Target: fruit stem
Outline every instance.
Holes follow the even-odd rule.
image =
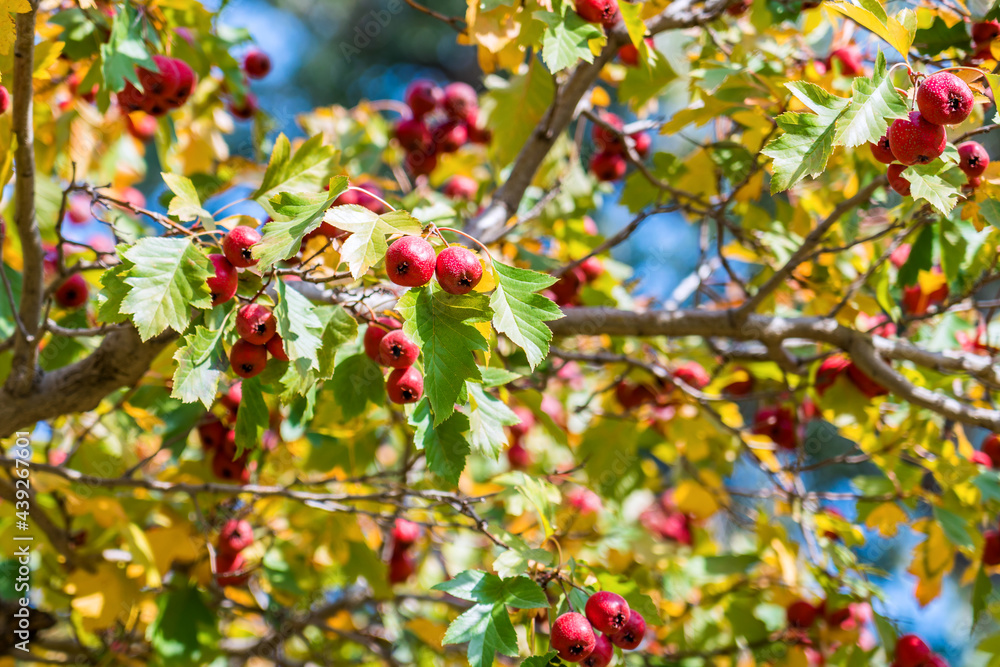
[[[973,67],[963,66],[953,66],[939,71],[946,72],[957,70],[966,70],[975,72],[982,77],[985,73],[982,69]]]
[[[386,201],[380,197],[374,194],[363,188],[355,186],[348,186],[347,190],[352,190],[364,193],[368,195],[381,202],[391,210],[395,212],[396,210],[393,206]]]
[[[453,232],[470,240],[480,247],[490,259],[492,263],[492,257],[488,248],[477,239],[463,232],[456,229],[444,227],[435,227],[435,230]]]

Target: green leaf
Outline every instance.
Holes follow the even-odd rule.
[[[933,259],[935,231],[933,226],[927,225],[921,231],[912,245],[910,254],[906,261],[899,271],[898,280],[901,286],[906,287],[916,284],[920,270],[930,270],[933,264]]]
[[[331,382],[334,398],[346,419],[351,419],[363,413],[369,401],[377,405],[384,403],[384,379],[381,368],[364,353],[346,357],[336,364]]]
[[[902,172],[902,176],[911,183],[911,196],[915,199],[924,199],[943,215],[947,215],[954,207],[961,193],[960,188],[966,179],[959,169],[952,164],[937,160],[929,164],[909,166]]]
[[[433,421],[427,398],[419,402],[410,420],[410,424],[415,427],[414,442],[417,449],[424,450],[429,469],[452,485],[457,485],[461,474],[465,467],[470,448],[466,435],[469,430],[469,418],[459,412],[439,423]]]
[[[547,24],[542,41],[542,58],[549,70],[554,74],[576,64],[581,60],[592,64],[594,56],[589,46],[589,40],[604,38],[603,32],[596,25],[586,22],[575,12],[568,12],[564,17],[554,12],[536,11],[534,17],[542,20]]]
[[[555,81],[551,74],[537,58],[528,59],[526,72],[507,81],[498,77],[494,83],[498,86],[489,92],[484,101],[484,111],[488,111],[489,122],[488,127],[495,133],[491,151],[495,151],[498,166],[506,166],[512,162],[547,112],[555,96]],[[518,118],[518,123],[508,122],[513,118]]]
[[[533,370],[547,355],[552,334],[545,322],[561,318],[563,313],[549,298],[536,293],[555,283],[553,277],[533,271],[508,266],[493,259],[493,264],[497,277],[497,286],[490,298],[490,304],[494,310],[493,326],[525,351],[530,366]]]
[[[972,597],[973,621],[974,626],[978,622],[981,615],[989,606],[989,599],[992,593],[993,587],[991,579],[985,571],[985,568],[981,566],[977,573],[973,589]]]
[[[519,423],[519,418],[510,408],[497,398],[485,391],[481,385],[473,382],[466,383],[470,401],[469,419],[470,423],[470,443],[475,450],[498,461],[501,452],[508,439],[504,427]]]
[[[252,451],[259,449],[262,436],[269,424],[269,410],[263,398],[260,382],[257,378],[251,378],[242,381],[242,397],[237,415],[235,431],[235,443],[237,447],[237,457],[247,450]]]
[[[282,338],[286,353],[292,363],[303,375],[311,369],[319,369],[318,352],[322,342],[323,326],[310,301],[294,289],[288,288],[283,280],[275,282],[278,300],[273,310],[277,323],[278,332]]]
[[[470,667],[492,667],[497,652],[513,657],[518,656],[517,637],[506,610],[502,605],[476,604],[451,623],[443,639],[443,644],[456,644],[468,642],[468,659]]]
[[[358,326],[356,321],[342,306],[336,305],[316,307],[314,312],[321,324],[322,330],[321,345],[318,351],[319,377],[324,380],[332,377],[336,353],[343,344],[357,339]]]
[[[557,655],[556,651],[550,651],[542,656],[533,656],[526,659],[521,663],[521,667],[549,667],[550,664],[554,664]]]
[[[99,295],[99,304],[98,317],[100,321],[107,323],[123,323],[128,319],[122,311],[122,304],[131,289],[126,280],[132,266],[131,262],[123,259],[122,263],[112,267],[102,274],[100,280],[103,287]]]
[[[261,261],[259,267],[262,272],[278,261],[287,259],[297,253],[306,234],[315,230],[321,225],[323,214],[330,206],[336,198],[346,190],[347,180],[342,177],[331,182],[331,191],[324,193],[298,193],[282,192],[274,196],[269,202],[274,220],[264,226],[261,240],[251,250],[253,256]]]
[[[837,120],[850,104],[851,100],[834,95],[818,85],[802,81],[786,83],[786,86],[798,100],[824,120],[832,123]]]
[[[331,146],[322,145],[323,135],[317,135],[304,142],[292,156],[289,139],[282,133],[277,138],[266,170],[260,186],[250,197],[267,208],[266,203],[279,192],[318,192],[337,174],[339,152]]]
[[[177,174],[160,173],[167,187],[176,195],[170,201],[168,213],[184,222],[192,221],[199,218],[203,218],[207,229],[214,229],[214,221],[210,213],[202,207],[200,197],[192,181],[188,178]]]
[[[133,264],[125,281],[132,288],[122,301],[121,312],[132,315],[141,338],[145,341],[169,328],[179,332],[185,331],[190,321],[192,307],[206,309],[211,308],[211,296],[206,281],[212,274],[211,264],[205,253],[188,238],[144,238],[124,253],[124,257]]]
[[[488,388],[499,387],[506,385],[524,376],[503,368],[493,367],[481,367],[482,382],[483,386]]]
[[[477,570],[465,570],[449,580],[433,586],[433,589],[448,593],[457,598],[481,604],[505,604],[524,609],[544,608],[548,606],[548,601],[542,588],[526,575],[502,580],[498,576]]]
[[[670,83],[677,79],[677,74],[666,56],[654,50],[649,53],[649,57],[638,67],[627,68],[626,75],[619,86],[618,95],[619,100],[629,102],[630,106],[637,108],[644,106],[651,100],[658,97]],[[644,44],[638,47],[641,53],[646,48]]]
[[[832,152],[837,120],[811,114],[787,112],[775,119],[778,127],[784,131],[782,135],[770,141],[761,154],[773,159],[774,172],[771,183],[771,194],[785,191],[806,176],[815,177],[822,173]]]
[[[212,330],[204,326],[197,326],[183,338],[173,357],[178,364],[173,376],[171,396],[185,403],[201,402],[207,409],[211,407],[215,399],[219,381],[229,367],[222,343],[225,327]]]
[[[493,567],[502,580],[526,573],[530,561],[535,561],[551,567],[554,562],[554,555],[546,550],[537,548],[531,548],[522,540],[513,535],[504,540],[512,547],[494,560]]]
[[[421,349],[425,379],[425,393],[434,412],[435,424],[439,424],[454,412],[455,404],[464,389],[466,379],[480,380],[481,375],[473,352],[488,350],[487,340],[473,324],[489,321],[491,312],[486,295],[452,295],[431,286],[409,291],[398,301],[397,310],[405,318],[404,330]]]
[[[208,607],[202,594],[196,586],[185,586],[169,590],[157,596],[156,601],[158,612],[156,617],[147,629],[152,648],[163,660],[164,664],[181,665],[206,665],[209,647],[216,645],[213,639],[218,640],[217,617]]]
[[[936,519],[941,526],[946,537],[956,546],[970,548],[974,546],[972,538],[966,527],[968,522],[963,518],[944,508],[935,506],[933,510]]]
[[[113,19],[108,41],[100,45],[101,63],[104,81],[111,92],[118,92],[124,88],[126,80],[130,81],[140,88],[136,67],[139,66],[155,72],[158,68],[147,48],[143,35],[143,27],[144,21],[138,14],[132,3],[124,3]]]
[[[385,257],[388,246],[386,236],[398,234],[417,235],[422,231],[421,223],[404,211],[393,211],[380,216],[361,206],[352,204],[332,207],[325,215],[324,221],[352,234],[344,242],[341,249],[341,261],[347,263],[353,277],[358,279]]]
[[[907,117],[908,108],[906,102],[896,90],[891,77],[886,76],[886,65],[884,56],[880,51],[877,57],[872,78],[856,77],[853,81],[851,103],[845,110],[837,125],[836,144],[851,147],[877,142],[888,130],[888,120]]]

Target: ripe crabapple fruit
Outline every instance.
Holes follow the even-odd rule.
[[[249,459],[246,454],[233,461],[232,452],[226,451],[224,447],[215,449],[213,456],[212,465],[213,472],[217,478],[242,484],[248,483],[250,479],[250,470],[247,464]]]
[[[10,107],[11,102],[11,98],[10,94],[8,90],[5,86],[0,85],[0,114],[6,113],[6,112]]]
[[[79,272],[68,277],[55,291],[54,296],[56,303],[60,306],[67,309],[75,309],[80,307],[86,303],[89,296],[89,286]]]
[[[864,70],[861,53],[856,45],[851,44],[849,45],[832,51],[829,56],[826,63],[829,69],[833,69],[833,62],[836,61],[840,64],[840,71],[843,76],[857,76],[864,73]]]
[[[923,80],[916,93],[916,103],[921,114],[928,122],[938,125],[953,125],[961,123],[970,115],[974,102],[974,97],[971,89],[965,81],[950,72],[938,72]]]
[[[388,565],[388,582],[392,585],[404,583],[414,574],[416,568],[414,560],[411,554],[401,550],[392,552]]]
[[[619,49],[618,57],[626,66],[634,67],[638,66],[640,57],[639,49],[630,42]],[[649,51],[653,50],[654,44],[652,39],[646,37],[645,42]]]
[[[753,429],[754,434],[767,436],[780,448],[793,451],[797,446],[798,440],[796,424],[794,415],[790,409],[785,407],[776,406],[762,408],[755,414]]]
[[[254,79],[263,79],[271,70],[272,64],[268,55],[259,49],[254,49],[247,53],[244,59],[243,68],[249,78]]]
[[[584,615],[574,612],[569,612],[559,616],[552,624],[550,639],[551,646],[562,660],[573,663],[580,662],[592,653],[596,645],[596,636],[590,623]]]
[[[996,530],[989,530],[984,533],[984,545],[982,555],[982,561],[984,565],[991,566],[1000,565],[1000,531]]]
[[[478,97],[474,88],[469,84],[462,82],[454,82],[445,86],[443,94],[443,107],[449,118],[455,121],[468,122],[469,114],[478,108]]]
[[[245,584],[249,578],[249,573],[244,571],[246,568],[245,557],[240,553],[235,553],[231,554],[218,554],[215,560],[216,570],[216,581],[221,586],[240,586]]]
[[[627,165],[625,158],[621,155],[614,153],[604,152],[594,155],[591,161],[590,166],[592,172],[598,180],[606,182],[615,181],[623,177],[626,173]]]
[[[594,628],[605,634],[615,634],[624,628],[630,616],[630,611],[627,601],[620,595],[606,591],[600,591],[589,597],[585,606],[586,617]]]
[[[895,663],[900,667],[921,667],[931,656],[931,651],[927,644],[919,637],[911,634],[901,636],[897,641],[895,648]]]
[[[399,404],[415,403],[422,397],[424,382],[422,374],[413,366],[403,369],[396,369],[391,372],[386,381],[386,388],[389,399],[394,403]]]
[[[452,121],[447,121],[435,127],[432,133],[437,152],[442,153],[451,153],[456,151],[468,142],[468,133],[467,126],[464,122]]]
[[[911,111],[907,119],[896,119],[890,126],[887,133],[893,154],[899,162],[905,165],[926,164],[940,156],[944,151],[947,141],[944,127],[930,122],[917,111]]]
[[[974,23],[972,27],[971,34],[974,43],[978,45],[990,42],[1000,35],[1000,21],[993,20]]]
[[[462,295],[469,293],[478,285],[482,278],[483,268],[476,255],[466,248],[459,246],[450,246],[437,255],[435,273],[438,282],[444,291],[451,294]]]
[[[470,177],[462,175],[456,175],[449,179],[443,190],[444,195],[452,199],[474,200],[478,191],[479,185],[477,181]]]
[[[890,187],[896,192],[902,196],[909,196],[911,191],[911,184],[907,179],[902,176],[902,172],[906,170],[907,165],[893,163],[888,166],[887,174]]]
[[[601,120],[611,127],[615,128],[617,132],[595,123],[592,128],[592,138],[599,151],[620,154],[624,152],[625,148],[625,144],[621,132],[624,128],[624,124],[620,117],[612,113],[607,112],[600,115]]]
[[[432,81],[424,79],[419,79],[412,82],[407,89],[405,95],[405,102],[410,108],[414,118],[419,119],[432,112],[444,101],[444,95],[441,89]]]
[[[974,178],[982,175],[990,163],[990,159],[988,154],[983,146],[977,142],[973,141],[968,141],[960,144],[957,147],[960,159],[959,166],[969,179]]]
[[[689,361],[681,364],[676,367],[673,372],[674,377],[680,380],[686,384],[697,389],[702,389],[710,383],[711,379],[708,373],[698,362],[693,361]]]
[[[406,519],[400,518],[396,518],[391,534],[395,546],[405,548],[411,546],[420,538],[421,531],[419,525]]]
[[[406,152],[421,151],[426,151],[432,146],[432,136],[430,131],[426,124],[421,120],[415,119],[406,119],[399,122],[395,128],[395,135],[401,146]]]
[[[789,627],[800,629],[807,629],[813,625],[818,614],[817,608],[808,602],[801,600],[797,600],[788,606],[786,610],[786,616]]]
[[[228,109],[231,115],[240,120],[248,120],[254,117],[258,110],[259,106],[256,96],[252,92],[247,92],[242,104],[237,105],[235,100],[230,100],[228,104]]]
[[[647,157],[652,146],[652,137],[646,132],[637,132],[629,136],[635,143],[635,150],[639,157],[643,158]]]
[[[575,8],[578,15],[586,21],[593,23],[599,23],[607,27],[613,26],[617,21],[619,17],[618,0],[575,0]]]
[[[417,287],[425,285],[429,282],[435,271],[436,257],[434,249],[428,241],[418,236],[405,236],[391,243],[386,254],[386,269],[390,281],[398,285],[410,287]]]
[[[981,446],[981,452],[990,459],[992,468],[1000,468],[1000,437],[996,434],[989,434],[984,440]]]
[[[238,311],[235,324],[236,331],[242,339],[255,345],[263,346],[276,334],[276,320],[271,310],[264,306],[254,303],[243,305]]]
[[[259,260],[252,256],[251,248],[261,240],[261,234],[251,227],[240,225],[229,231],[225,236],[222,243],[223,252],[227,260],[235,267],[247,268],[258,264]]]
[[[270,356],[277,360],[287,362],[290,360],[285,348],[283,340],[279,334],[275,333],[267,342],[265,346],[267,351]]]
[[[429,151],[413,151],[407,153],[404,159],[404,163],[407,170],[415,176],[429,175],[433,172],[437,165],[438,159],[436,153]]]
[[[840,354],[835,354],[824,359],[819,368],[816,374],[814,386],[818,394],[822,396],[833,386],[839,376],[846,371],[851,364],[850,360],[846,355]]]
[[[396,330],[388,333],[383,337],[379,345],[380,355],[383,365],[396,369],[411,367],[419,356],[420,349],[403,330]]]
[[[236,269],[222,254],[210,254],[209,258],[214,268],[214,275],[206,281],[212,297],[212,305],[217,306],[228,301],[234,297],[238,288],[238,274]]]
[[[382,364],[380,345],[382,339],[386,336],[389,331],[397,330],[401,328],[401,323],[394,318],[388,317],[379,317],[377,322],[369,325],[363,337],[363,342],[366,355],[371,359],[377,363]]]
[[[533,461],[531,454],[520,442],[515,442],[507,449],[507,457],[511,468],[515,470],[524,470],[530,467]]]
[[[646,630],[646,624],[644,618],[638,611],[632,610],[630,613],[629,618],[622,630],[610,637],[613,644],[624,650],[632,650],[638,647],[642,642],[644,638]]]
[[[221,554],[228,555],[236,554],[252,545],[254,539],[253,534],[253,530],[249,522],[245,520],[229,519],[222,527],[219,534],[218,549]]]
[[[602,635],[597,637],[594,649],[581,663],[585,667],[607,667],[611,662],[613,658],[613,645],[607,635]]]
[[[230,354],[230,363],[233,370],[237,375],[246,379],[254,377],[264,370],[267,360],[267,351],[263,345],[257,345],[244,340],[239,340],[233,344]]]
[[[885,164],[891,164],[896,159],[891,149],[888,136],[884,135],[875,143],[870,144],[871,151],[876,160]]]
[[[226,428],[218,418],[213,417],[208,421],[198,426],[198,434],[203,450],[211,450],[222,444],[225,440],[227,432]]]
[[[157,67],[157,71],[141,68],[137,70],[138,79],[143,93],[146,98],[158,98],[165,101],[174,95],[179,81],[179,75],[172,58],[160,55],[155,55],[151,58]]]

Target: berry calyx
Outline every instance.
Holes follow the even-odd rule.
[[[570,612],[561,615],[553,622],[550,638],[550,645],[562,660],[574,663],[582,661],[592,653],[596,645],[596,636],[590,623],[584,615],[574,612]]]
[[[437,257],[436,261],[435,274],[438,282],[444,291],[456,295],[464,295],[473,290],[481,280],[483,272],[482,266],[475,254],[469,250],[460,246],[450,246],[442,251]]]
[[[638,647],[642,642],[644,638],[646,630],[646,624],[644,619],[639,612],[632,610],[628,620],[622,630],[610,637],[612,643],[620,648],[624,650],[632,650]]]
[[[244,340],[240,340],[232,345],[229,358],[233,372],[239,376],[246,379],[254,377],[264,370],[267,360],[267,351],[263,345],[257,345]]]
[[[916,93],[916,103],[924,119],[937,125],[953,125],[961,123],[970,115],[974,102],[974,97],[971,89],[965,81],[950,72],[938,72],[923,80]]]
[[[68,277],[57,289],[54,294],[55,301],[60,306],[67,309],[75,309],[80,307],[86,303],[89,296],[89,287],[82,275],[77,273]]]
[[[236,331],[242,339],[255,345],[263,346],[276,334],[276,320],[270,308],[254,303],[243,305],[238,311],[235,324]]]
[[[402,325],[398,320],[388,317],[381,317],[376,320],[377,323],[370,324],[367,328],[363,338],[363,342],[366,355],[371,359],[377,363],[382,364],[380,345],[382,339],[386,336],[389,331],[400,329]]]
[[[212,297],[212,305],[217,306],[228,301],[234,297],[238,288],[238,274],[236,269],[222,254],[210,254],[209,258],[214,268],[214,275],[206,281]]]
[[[270,356],[277,360],[287,362],[290,360],[284,346],[283,340],[279,334],[275,333],[267,342],[265,346],[267,351]]]
[[[436,110],[444,100],[444,95],[441,89],[432,81],[424,79],[419,79],[412,82],[405,92],[405,102],[410,108],[414,118],[419,119]]]
[[[474,88],[469,84],[462,82],[454,82],[445,86],[443,93],[443,108],[448,117],[454,121],[467,122],[471,113],[478,108],[478,97]]]
[[[592,159],[590,165],[591,171],[598,180],[606,182],[618,180],[624,176],[627,168],[627,164],[625,158],[619,154],[606,152],[596,154]]]
[[[585,615],[593,627],[603,633],[612,635],[623,630],[630,616],[630,611],[627,601],[620,595],[606,591],[600,591],[591,596],[587,601],[585,607]]]
[[[228,555],[233,555],[247,548],[253,544],[253,530],[248,521],[244,520],[230,519],[222,527],[219,534],[218,549],[221,554]]]
[[[617,0],[576,0],[575,7],[577,14],[586,21],[593,23],[598,23],[608,27],[613,26],[617,21],[619,17],[619,10]]]
[[[613,658],[613,644],[607,635],[601,635],[596,638],[594,650],[580,663],[585,667],[607,667],[611,662]]]
[[[911,183],[901,175],[906,169],[908,165],[898,164],[889,164],[887,172],[890,187],[896,192],[902,196],[909,196],[911,189]]]
[[[912,634],[902,636],[897,640],[895,650],[895,664],[899,667],[921,667],[932,655],[931,651],[927,644],[919,637]]]
[[[810,628],[814,624],[818,614],[818,609],[813,605],[808,602],[801,600],[797,600],[788,606],[786,610],[786,616],[788,624],[791,628],[804,629]]]
[[[434,249],[429,242],[419,236],[404,236],[391,244],[387,251],[386,258],[386,269],[390,281],[398,285],[410,287],[418,287],[427,284],[433,275],[435,269],[436,257]]]
[[[241,225],[234,228],[225,235],[222,245],[223,252],[227,260],[235,267],[246,268],[257,265],[259,261],[252,256],[251,248],[261,240],[261,234],[256,230],[248,226]]]
[[[969,179],[979,177],[984,173],[990,162],[989,155],[983,146],[977,142],[973,141],[967,141],[956,146],[960,157],[959,166]]]
[[[892,152],[888,136],[884,135],[875,143],[870,144],[871,151],[876,160],[885,164],[890,164],[895,161],[895,157]]]
[[[424,380],[422,375],[413,365],[404,369],[396,369],[391,372],[386,381],[386,391],[391,402],[398,404],[416,403],[423,395]]]
[[[382,364],[395,369],[408,368],[415,363],[419,355],[419,347],[401,330],[396,330],[387,333],[381,340],[379,347]]]
[[[271,70],[272,65],[269,56],[261,50],[255,49],[247,53],[244,59],[243,68],[249,78],[254,79],[263,79]]]
[[[944,151],[947,142],[944,127],[930,122],[918,111],[911,111],[907,119],[896,119],[890,126],[887,133],[892,151],[896,159],[904,165],[927,164],[941,155]]]

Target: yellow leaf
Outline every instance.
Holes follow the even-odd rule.
[[[442,642],[446,629],[444,625],[430,620],[426,618],[417,618],[406,623],[406,627],[410,630],[426,644],[439,650],[442,648]]]
[[[868,10],[844,1],[824,3],[826,7],[840,12],[880,37],[893,47],[904,59],[908,60],[909,51],[912,44],[916,26],[915,20],[911,12],[907,15],[899,13],[899,20],[895,17],[886,17],[885,22]]]
[[[83,627],[89,631],[111,627],[120,619],[125,618],[133,607],[133,603],[138,596],[138,589],[130,582],[123,578],[123,572],[114,564],[105,562],[98,566],[95,572],[91,573],[81,569],[73,572],[67,580],[65,591],[72,597],[71,606],[82,618]],[[126,586],[129,592],[126,596]]]
[[[608,107],[611,103],[611,99],[606,89],[601,86],[595,86],[592,91],[591,96],[591,104],[595,107]]]
[[[907,521],[907,515],[899,506],[891,502],[887,502],[882,504],[870,513],[866,520],[866,524],[869,528],[878,530],[883,537],[891,537],[896,534],[900,525],[905,525]]]
[[[57,41],[45,41],[35,45],[34,66],[33,78],[46,80],[53,78],[48,71],[49,67],[58,59],[66,43]]]
[[[674,491],[674,499],[678,509],[687,514],[703,519],[711,516],[719,509],[719,505],[714,495],[698,482],[689,479],[681,482]]]

